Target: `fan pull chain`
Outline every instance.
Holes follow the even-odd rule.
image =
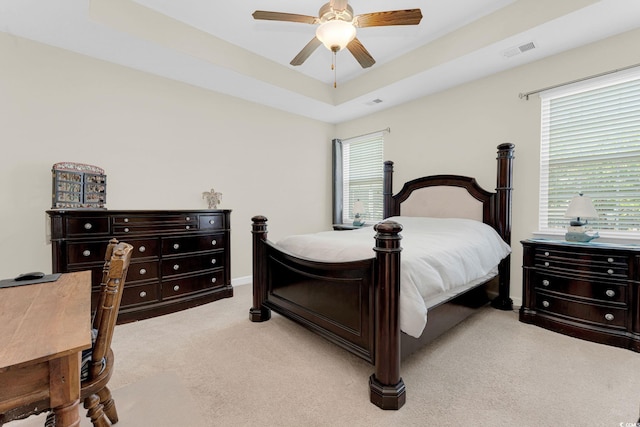
[[[337,70],[336,72],[337,64],[337,59],[336,52],[337,51],[333,50],[333,54],[331,68],[334,72],[334,88],[337,88]]]

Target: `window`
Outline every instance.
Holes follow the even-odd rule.
[[[360,201],[364,207],[363,219],[368,222],[376,222],[383,219],[383,132],[378,132],[367,135],[343,140],[333,140],[333,203],[334,207],[333,220],[335,224],[349,223],[353,222],[354,216],[353,208],[356,202]]]
[[[630,71],[617,73],[542,93],[541,163],[540,178],[540,231],[565,230],[569,220],[564,215],[570,200],[580,192],[592,198],[599,217],[588,221],[595,230],[627,235],[634,233],[640,234],[640,72],[637,68]]]

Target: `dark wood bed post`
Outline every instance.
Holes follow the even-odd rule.
[[[499,214],[497,218],[497,228],[499,233],[506,243],[510,245],[511,241],[512,213],[511,203],[512,195],[512,183],[514,151],[515,144],[509,143],[503,143],[498,146],[497,166],[496,209]],[[495,308],[503,310],[513,310],[513,302],[510,297],[510,255],[499,263],[499,295],[492,301],[491,305]]]
[[[374,346],[375,371],[369,379],[370,401],[382,409],[398,409],[403,406],[406,400],[405,385],[400,375],[401,345],[401,332],[399,320],[400,274],[400,256],[401,248],[400,243],[402,226],[395,221],[385,221],[373,226],[377,233],[375,237],[376,243],[374,249],[376,256],[376,279],[375,300],[377,316],[374,321],[376,338]]]
[[[385,161],[384,164],[383,187],[383,218],[387,218],[392,216],[391,207],[393,203],[393,184],[392,180],[393,176],[393,161]]]
[[[253,250],[253,305],[250,311],[250,321],[255,322],[268,321],[271,317],[271,310],[263,305],[267,295],[267,273],[266,262],[267,262],[265,242],[267,238],[267,218],[263,216],[256,216],[252,218]]]

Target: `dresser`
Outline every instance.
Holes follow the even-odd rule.
[[[564,334],[591,341],[640,351],[640,247],[592,243],[572,243],[561,241],[531,239],[523,241],[523,301],[518,318],[523,322],[533,324]]]
[[[230,275],[230,210],[118,210],[96,209],[55,209],[49,211],[52,252],[52,267],[53,273],[92,270],[92,309],[96,308],[106,247],[110,237],[132,244],[134,248],[119,312],[118,323],[124,323],[173,312],[224,298],[233,296]]]

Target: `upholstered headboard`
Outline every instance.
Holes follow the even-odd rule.
[[[405,216],[436,217],[439,218],[462,218],[483,221],[483,203],[472,196],[465,188],[439,185],[417,189],[412,192],[411,196],[401,203],[400,208],[400,215]]]
[[[494,227],[506,242],[510,244],[511,230],[511,213],[512,167],[514,144],[506,143],[498,146],[497,186],[495,192],[488,191],[479,186],[474,178],[456,175],[436,175],[423,177],[407,182],[397,194],[393,195],[392,190],[393,162],[387,161],[384,166],[384,218],[401,215],[406,216],[444,217],[474,219],[482,221]]]

